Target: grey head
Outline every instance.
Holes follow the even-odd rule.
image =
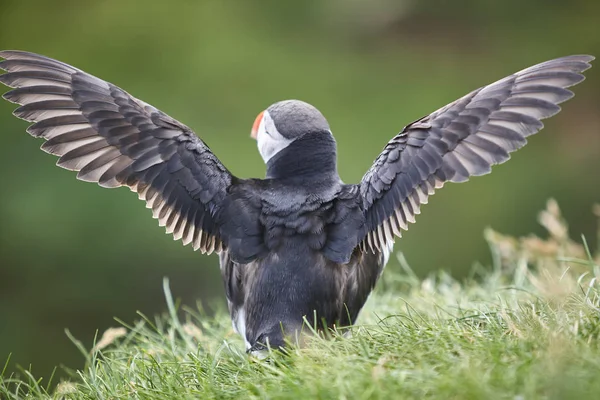
[[[331,134],[330,128],[328,122],[319,110],[313,106],[305,102],[298,100],[286,100],[275,103],[259,114],[254,124],[251,136],[257,140],[258,148],[261,155],[265,163],[266,163],[276,154],[285,148],[295,140],[309,133],[326,133]]]

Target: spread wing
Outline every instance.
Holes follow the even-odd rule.
[[[222,243],[215,221],[219,206],[234,178],[204,143],[189,128],[153,107],[133,97],[118,87],[61,62],[40,55],[16,51],[2,51],[0,66],[6,73],[0,76],[0,82],[14,89],[3,95],[7,100],[20,105],[13,115],[33,123],[27,130],[32,136],[45,139],[42,150],[60,157],[57,163],[60,167],[78,172],[77,178],[111,188],[126,186],[137,193],[168,233],[205,253],[222,250]]]
[[[545,62],[523,70],[494,83],[478,89],[448,105],[410,124],[389,142],[361,181],[360,186],[367,226],[365,236],[361,243],[361,249],[378,252],[408,228],[408,222],[415,222],[415,215],[420,213],[420,205],[428,202],[428,197],[447,182],[465,182],[471,177],[489,173],[492,165],[503,163],[510,158],[509,153],[523,147],[527,142],[526,138],[543,128],[541,120],[560,112],[559,104],[571,98],[574,94],[566,88],[581,82],[585,78],[581,73],[589,68],[592,56],[581,55],[561,58]]]

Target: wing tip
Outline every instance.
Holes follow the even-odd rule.
[[[577,68],[571,72],[578,74],[583,78],[575,83],[576,85],[586,79],[583,73],[593,67],[592,63],[595,59],[595,56],[590,55],[586,54],[580,54],[576,55],[572,55],[557,59],[559,61],[574,62],[580,64],[580,68]]]
[[[588,54],[579,54],[577,55],[573,55],[573,57],[577,58],[582,61],[585,62],[589,63],[595,60],[596,58],[595,56]]]
[[[26,56],[45,57],[38,54],[31,52],[19,50],[0,50],[0,58],[8,59],[15,58],[21,56]]]
[[[560,60],[565,60],[582,61],[589,62],[595,60],[595,56],[588,54],[571,54],[573,55],[565,56],[557,59]]]

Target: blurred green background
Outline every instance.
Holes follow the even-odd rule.
[[[57,58],[114,83],[195,129],[232,172],[241,177],[264,176],[264,167],[249,133],[255,115],[273,102],[295,97],[314,104],[326,115],[338,141],[340,171],[345,182],[358,182],[385,144],[401,127],[474,89],[539,61],[575,53],[600,54],[600,1],[503,0],[428,1],[418,0],[207,1],[38,0],[3,0],[0,9],[0,48],[33,51]],[[107,190],[75,180],[73,173],[54,167],[55,158],[36,149],[42,143],[25,134],[26,123],[11,116],[13,105],[2,101],[0,108],[2,151],[0,165],[0,364],[13,352],[10,368],[32,364],[34,373],[47,376],[55,364],[81,368],[84,360],[63,332],[67,327],[90,348],[94,332],[115,325],[113,316],[132,322],[138,309],[149,316],[164,310],[161,277],[170,276],[172,292],[190,306],[198,299],[210,306],[225,307],[216,256],[204,257],[166,236],[143,204],[127,189]],[[437,194],[398,245],[418,274],[444,267],[460,277],[476,262],[488,264],[489,254],[481,233],[486,226],[516,235],[540,231],[534,218],[550,196],[558,199],[575,237],[585,233],[591,243],[596,241],[591,205],[600,200],[600,69],[593,69],[561,114],[546,122],[546,129],[492,174],[463,185],[449,185]]]

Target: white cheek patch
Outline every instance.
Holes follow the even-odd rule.
[[[276,154],[288,146],[293,141],[284,137],[278,132],[272,119],[267,111],[265,111],[262,119],[259,125],[257,135],[257,143],[259,152],[264,160],[265,164]]]

